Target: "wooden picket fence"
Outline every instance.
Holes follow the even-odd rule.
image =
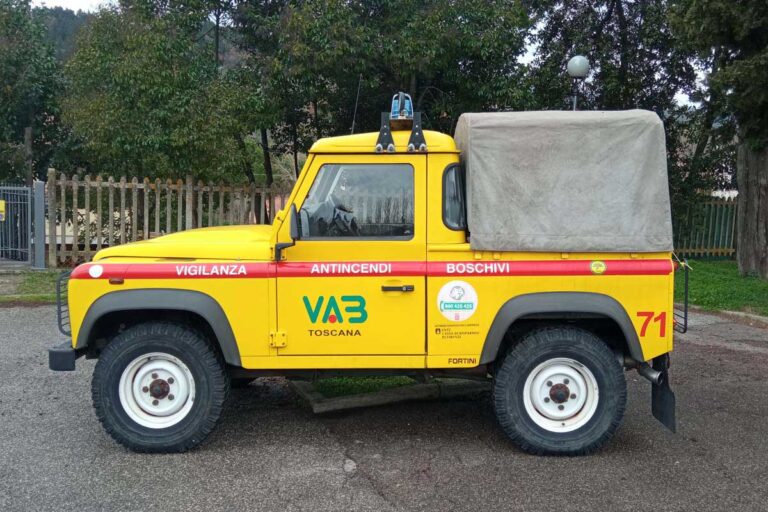
[[[706,200],[689,208],[684,214],[675,219],[674,228],[674,242],[676,253],[681,257],[734,257],[736,250],[736,236],[737,198],[727,198]]]
[[[106,247],[153,238],[169,233],[200,227],[242,224],[270,224],[273,214],[284,206],[290,191],[287,187],[265,187],[252,184],[213,184],[194,180],[190,175],[184,180],[119,179],[60,174],[51,168],[46,185],[48,265],[52,267],[88,261],[96,251]],[[679,257],[733,257],[735,253],[737,203],[736,198],[709,199],[693,206],[674,219],[674,244]],[[362,230],[389,229],[388,224],[399,225],[413,222],[412,198],[404,193],[378,191],[372,195],[344,198],[357,214]]]
[[[72,264],[89,260],[94,252],[106,247],[152,238],[177,231],[201,227],[228,225],[269,223],[274,213],[283,206],[290,192],[286,187],[264,187],[251,184],[212,184],[194,180],[190,175],[184,180],[136,179],[123,177],[119,179],[75,175],[70,177],[50,169],[46,186],[47,210],[48,265],[52,267],[63,264]]]

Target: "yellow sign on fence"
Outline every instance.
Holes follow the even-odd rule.
[[[0,222],[1,222],[5,221],[6,213],[6,204],[5,200],[0,200]]]

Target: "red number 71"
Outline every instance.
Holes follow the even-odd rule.
[[[646,336],[647,329],[651,321],[656,322],[660,323],[659,332],[660,337],[664,338],[666,331],[666,312],[662,312],[657,315],[656,316],[655,312],[641,311],[642,312],[637,312],[637,316],[644,317],[643,324],[640,330],[640,336],[642,337]]]

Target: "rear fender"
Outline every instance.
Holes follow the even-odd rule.
[[[521,295],[509,300],[501,307],[496,316],[487,335],[480,360],[480,364],[487,364],[493,362],[497,357],[505,335],[512,324],[517,320],[531,315],[544,314],[586,314],[603,316],[614,320],[618,325],[623,333],[629,352],[629,356],[638,361],[644,361],[642,350],[638,337],[631,320],[623,306],[613,298],[603,294],[580,292],[546,292]]]

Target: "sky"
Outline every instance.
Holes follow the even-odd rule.
[[[87,11],[95,11],[99,5],[112,3],[110,0],[33,0],[32,2],[33,6],[40,6],[44,5],[48,7],[56,7],[58,6],[70,9],[74,11],[80,10]]]

